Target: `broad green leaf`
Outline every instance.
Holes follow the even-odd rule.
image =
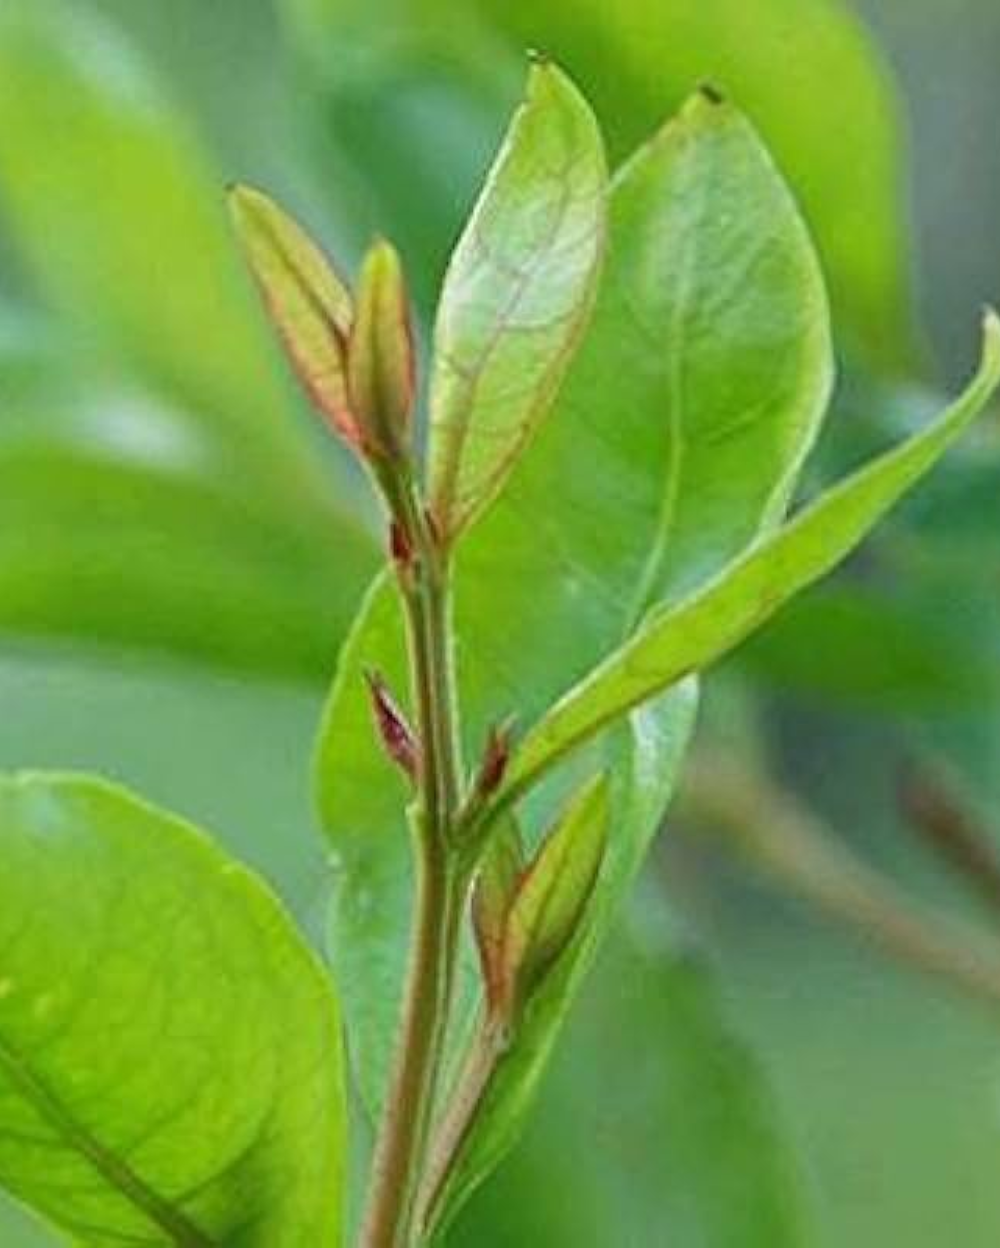
[[[477,1195],[446,1241],[455,1248],[503,1248],[515,1244],[571,1244],[578,1248],[675,1244],[682,1248],[801,1248],[814,1243],[796,1168],[762,1071],[731,1026],[706,966],[635,923],[612,938],[597,963],[553,1061],[537,1111],[518,1152]]]
[[[441,189],[435,153],[459,124],[465,149],[482,142],[485,118],[501,116],[505,85],[512,91],[524,47],[548,48],[564,63],[596,109],[614,162],[626,155],[701,81],[713,81],[749,114],[800,198],[830,281],[838,334],[865,362],[891,370],[908,363],[913,352],[902,108],[898,90],[874,40],[845,0],[618,0],[386,0],[374,21],[368,0],[282,0],[287,23],[309,61],[321,70],[323,91],[336,100],[332,124],[358,169],[380,193],[380,208],[396,233],[392,210],[412,196],[438,205],[437,221],[423,222],[418,242],[435,262],[447,241],[452,201]],[[359,110],[386,133],[385,160],[376,161],[354,123]],[[457,178],[468,178],[467,162],[458,151],[447,165]],[[445,107],[462,100],[461,119],[449,128]],[[405,128],[405,142],[392,142],[398,129]]]
[[[4,6],[0,18],[0,211],[47,302],[68,320],[76,347],[133,367],[146,383],[199,418],[198,426],[215,438],[219,454],[258,493],[282,498],[288,507],[320,495],[323,477],[295,423],[279,418],[289,407],[270,360],[262,324],[254,318],[223,209],[220,182],[193,135],[156,86],[151,68],[95,12],[54,0]]]
[[[247,492],[244,481],[217,475],[204,440],[170,410],[141,392],[110,389],[85,374],[48,369],[42,379],[15,382],[6,370],[0,371],[0,631],[19,638],[49,637],[180,655],[240,670],[311,682],[329,666],[337,637],[346,631],[374,559],[374,544],[358,523],[329,505],[301,514]]]
[[[589,334],[571,371],[553,419],[566,421],[568,437],[583,424],[601,426],[603,408],[613,407],[618,426],[642,422],[667,476],[650,478],[651,497],[635,498],[629,478],[635,471],[615,442],[603,443],[595,454],[603,473],[622,473],[621,513],[607,542],[629,543],[635,511],[657,508],[657,524],[633,608],[638,612],[650,600],[676,596],[708,576],[784,514],[795,479],[823,418],[831,384],[832,358],[825,293],[815,254],[792,198],[751,126],[734,108],[701,91],[617,174],[611,221],[611,256]],[[593,472],[577,483],[560,475],[560,489],[570,491],[583,517]]]
[[[704,587],[675,606],[666,605],[651,612],[637,633],[565,696],[529,734],[512,763],[508,785],[510,794],[524,789],[567,752],[617,717],[690,673],[699,671],[733,648],[795,594],[833,568],[853,550],[890,507],[923,477],[986,405],[1000,382],[1000,319],[991,311],[986,318],[982,365],[963,395],[930,425],[824,494],[774,535],[765,538]]]
[[[604,233],[606,170],[599,131],[590,109],[571,83],[554,65],[539,63],[530,72],[527,93],[447,270],[437,315],[430,403],[429,503],[444,532],[455,535],[490,504],[548,410],[586,321],[596,287]]]
[[[78,1241],[97,1248],[125,1243],[296,1248],[339,1244],[343,1178],[344,1113],[338,1012],[328,978],[267,888],[192,828],[103,782],[71,776],[25,775],[0,782],[0,1183]]]
[[[360,439],[349,407],[346,373],[346,349],[353,319],[353,303],[349,292],[315,242],[292,217],[261,191],[239,184],[230,190],[229,201],[236,231],[271,318],[296,369],[298,377],[318,409],[347,440],[356,444]]]
[[[669,420],[670,372],[662,361],[684,344],[673,335],[668,294],[657,276],[671,273],[676,257],[693,257],[716,179],[732,187],[738,168],[748,179],[742,209],[765,229],[775,302],[798,328],[782,347],[803,371],[783,409],[769,403],[775,376],[766,337],[741,329],[730,361],[741,382],[737,402],[771,427],[769,435],[752,419],[729,431],[729,450],[742,461],[741,487],[727,491],[728,518],[716,507],[712,546],[698,551],[700,575],[707,576],[740,551],[775,510],[814,433],[814,405],[826,382],[826,353],[805,346],[824,341],[822,304],[799,225],[779,180],[750,131],[727,106],[717,112],[697,103],[642,150],[616,177],[609,207],[608,251],[594,315],[551,415],[509,480],[503,494],[458,549],[455,609],[463,716],[468,756],[478,756],[489,726],[510,713],[529,724],[628,632],[651,589],[694,576],[661,542],[664,507],[683,475]],[[342,978],[352,1049],[366,1101],[377,1106],[385,1080],[408,936],[409,842],[402,813],[407,795],[372,738],[363,668],[383,671],[396,691],[406,690],[403,623],[387,578],[371,595],[342,654],[320,734],[317,759],[318,805],[340,869],[331,936]],[[755,247],[735,214],[718,205],[728,224],[712,226],[724,263],[713,266],[699,290],[725,327],[741,326],[740,308],[764,310],[755,292],[739,278]],[[707,412],[699,387],[719,385],[703,368],[694,372],[688,399]],[[801,316],[794,296],[800,287],[804,305],[813,306],[818,325]],[[613,785],[610,827],[618,827],[620,790]],[[684,520],[694,535],[699,520],[692,498]],[[758,196],[768,212],[754,210]]]

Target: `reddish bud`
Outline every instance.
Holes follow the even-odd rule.
[[[501,724],[490,729],[475,784],[475,791],[478,797],[483,800],[490,798],[500,787],[510,761],[514,720],[508,719]]]
[[[508,817],[494,833],[483,857],[473,888],[471,902],[471,918],[480,960],[485,996],[491,1012],[501,1009],[507,993],[504,981],[503,944],[509,909],[516,895],[524,869],[524,859],[519,830],[513,818]]]
[[[368,685],[375,722],[382,743],[388,755],[407,775],[414,784],[417,780],[420,763],[420,752],[417,740],[404,715],[392,697],[385,682],[377,672],[366,670],[365,677]]]

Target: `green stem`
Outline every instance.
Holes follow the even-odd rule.
[[[469,875],[458,863],[452,846],[454,818],[460,802],[460,757],[458,749],[449,607],[449,569],[409,481],[390,481],[384,488],[397,521],[403,528],[415,552],[412,566],[400,581],[406,613],[411,672],[421,745],[420,798],[414,821],[417,883],[413,936],[395,1068],[375,1151],[368,1207],[359,1243],[365,1248],[409,1248],[418,1241],[415,1223],[417,1193],[423,1172],[443,1060],[454,984],[460,928]]]
[[[447,1183],[480,1112],[508,1043],[505,1027],[487,1017],[483,1020],[457,1084],[448,1110],[437,1127],[418,1198],[417,1211],[418,1224],[424,1237],[428,1240],[436,1228],[447,1192]]]

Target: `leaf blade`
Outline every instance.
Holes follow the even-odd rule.
[[[0,779],[0,837],[3,945],[0,1002],[0,1181],[20,1199],[96,1247],[150,1235],[151,1223],[183,1245],[230,1241],[252,1244],[337,1243],[343,1182],[344,1105],[337,1006],[327,978],[268,889],[188,826],[101,782],[81,777],[28,775]]]
[[[429,498],[442,531],[454,536],[490,504],[546,412],[584,324],[595,289],[603,235],[603,198],[606,173],[599,132],[589,108],[562,72],[547,63],[535,65],[529,77],[527,94],[448,268],[435,326],[429,458]]]
[[[889,508],[928,471],[982,409],[1000,383],[1000,319],[992,312],[986,317],[982,363],[964,394],[926,429],[870,463],[819,498],[779,532],[760,543],[710,583],[672,609],[669,605],[652,613],[636,635],[565,696],[528,735],[511,765],[509,789],[516,792],[527,787],[562,755],[629,708],[729,650],[794,594],[828,571],[845,557]]]

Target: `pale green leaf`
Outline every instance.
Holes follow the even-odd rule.
[[[329,668],[336,637],[345,633],[375,559],[374,543],[359,524],[331,503],[300,513],[249,492],[238,474],[218,474],[201,434],[145,393],[109,387],[84,374],[48,366],[40,377],[14,378],[0,355],[0,630],[10,638],[51,638],[183,656],[231,669],[308,682]]]
[[[343,1185],[344,1109],[338,1012],[328,978],[267,888],[192,828],[105,783],[78,777],[30,775],[0,780],[0,1183],[88,1248],[114,1248],[122,1244],[299,1248],[339,1245]]]
[[[260,495],[268,494],[293,507],[320,497],[326,483],[301,431],[287,418],[287,396],[271,363],[262,319],[256,320],[225,218],[220,175],[139,54],[97,12],[58,0],[39,0],[28,5],[4,5],[0,14],[0,203],[9,240],[25,263],[47,303],[67,321],[74,349],[134,369],[146,385],[182,408],[217,445],[220,456]]]
[[[429,462],[431,506],[443,530],[454,535],[490,504],[547,412],[586,321],[596,286],[604,232],[606,172],[599,130],[587,105],[568,79],[550,63],[533,66],[526,95],[449,266],[441,296],[434,335]]]
[[[1000,382],[1000,318],[988,313],[981,367],[962,396],[929,426],[828,491],[774,535],[764,539],[702,589],[675,606],[666,605],[651,612],[636,634],[563,697],[528,735],[512,763],[507,799],[526,788],[566,753],[621,714],[691,673],[703,669],[735,646],[795,594],[833,568],[851,552],[892,505],[924,476],[985,406]]]

